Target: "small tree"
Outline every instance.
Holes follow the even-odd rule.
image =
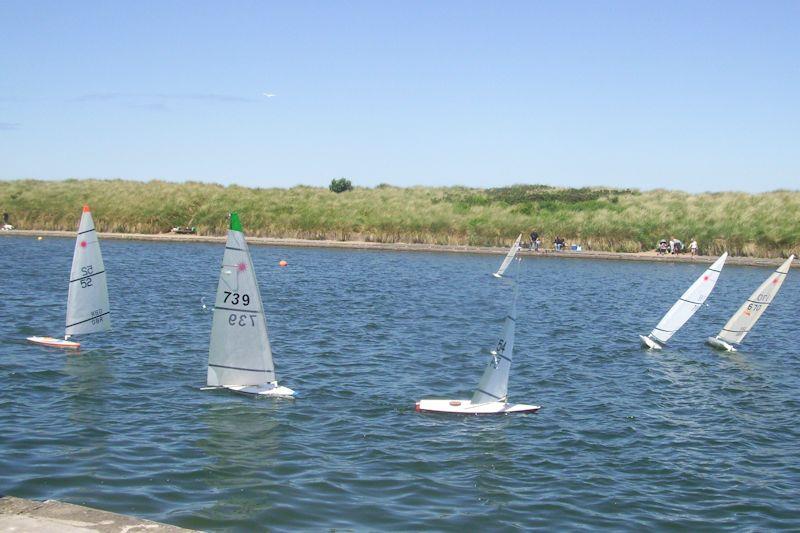
[[[331,182],[329,188],[331,192],[338,193],[348,191],[353,189],[352,183],[348,179],[344,178],[334,178]]]

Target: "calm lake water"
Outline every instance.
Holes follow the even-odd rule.
[[[800,271],[793,269],[777,298],[737,354],[720,354],[703,344],[767,276],[771,269],[725,266],[714,294],[662,354],[641,351],[637,334],[646,334],[703,269],[702,265],[532,259],[522,262],[515,359],[509,399],[544,406],[538,414],[495,417],[457,417],[415,413],[414,402],[423,397],[469,397],[499,334],[510,293],[508,284],[490,276],[503,257],[442,254],[252,247],[281,382],[302,395],[296,400],[255,400],[225,392],[203,391],[212,314],[202,309],[201,297],[213,303],[223,245],[102,241],[112,307],[112,332],[84,337],[80,356],[25,343],[26,335],[62,335],[73,240],[0,237],[0,379],[0,493],[35,499],[57,499],[198,529],[217,530],[375,529],[490,530],[588,528],[743,529],[800,528],[800,341]]]

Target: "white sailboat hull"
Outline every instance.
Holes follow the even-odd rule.
[[[37,344],[53,347],[69,349],[80,349],[80,343],[51,337],[32,336],[27,338],[28,341]]]
[[[277,385],[277,383],[265,383],[257,385],[241,385],[219,386],[210,386],[200,387],[203,391],[223,389],[242,394],[255,397],[267,397],[294,398],[295,391],[287,387]]]
[[[723,340],[716,337],[708,337],[706,341],[707,344],[715,348],[720,350],[724,350],[733,352],[737,351],[735,347],[731,344]]]
[[[640,340],[641,339],[643,347],[650,349],[657,350],[662,350],[663,346],[653,339],[647,336],[639,335]]]
[[[496,273],[492,273],[493,276],[497,278],[501,278],[503,277],[502,275],[495,272]]]
[[[511,404],[503,401],[484,403],[473,405],[471,400],[455,400],[423,399],[416,403],[415,409],[420,412],[429,412],[453,414],[468,415],[493,414],[531,413],[536,412],[541,408],[540,406],[521,404]]]
[[[239,385],[223,386],[223,388],[242,394],[257,397],[270,397],[293,398],[295,391],[287,387],[277,385],[277,383],[263,383],[265,384],[253,385]]]
[[[655,340],[650,338],[643,335],[639,335],[639,338],[642,339],[642,345],[649,350],[662,350],[664,347]]]

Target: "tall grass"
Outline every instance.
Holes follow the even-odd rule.
[[[239,210],[247,233],[255,236],[462,245],[507,245],[521,232],[527,234],[534,227],[546,244],[558,235],[573,243],[580,243],[585,249],[630,252],[653,249],[659,239],[674,236],[687,243],[696,237],[704,253],[716,254],[726,250],[735,255],[777,257],[800,251],[800,191],[783,191],[755,194],[729,192],[692,195],[675,191],[659,190],[643,192],[625,189],[587,188],[576,189],[529,185],[489,189],[412,187],[400,188],[383,184],[373,189],[361,188],[338,194],[323,188],[300,186],[287,189],[249,188],[192,182],[180,184],[159,181],[141,182],[118,180],[77,180],[55,181],[0,181],[0,210],[11,213],[11,221],[17,228],[75,230],[81,205],[90,204],[100,231],[147,233],[162,233],[177,225],[195,225],[201,234],[224,235],[228,210]]]

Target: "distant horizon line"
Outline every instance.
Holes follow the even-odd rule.
[[[605,185],[584,185],[578,186],[552,185],[545,183],[535,183],[517,182],[509,185],[487,186],[471,186],[459,184],[447,185],[427,185],[423,184],[405,185],[396,185],[386,182],[382,182],[375,185],[361,185],[354,182],[353,188],[372,189],[388,188],[405,189],[423,188],[438,189],[447,189],[454,188],[482,190],[500,189],[518,187],[537,187],[555,189],[605,189],[617,191],[627,191],[643,193],[660,191],[679,192],[691,195],[733,193],[752,195],[767,194],[786,192],[795,193],[800,192],[800,188],[780,188],[756,192],[751,192],[740,190],[709,190],[697,192],[691,192],[681,189],[673,189],[665,187],[658,187],[646,189]],[[178,185],[185,184],[194,184],[223,187],[238,187],[250,189],[277,189],[312,188],[327,189],[328,185],[316,185],[297,183],[290,186],[268,186],[246,185],[234,182],[226,184],[215,181],[208,181],[197,179],[176,180],[164,178],[154,178],[144,179],[113,177],[81,177],[59,178],[35,178],[31,177],[17,178],[0,177],[0,181],[5,182],[35,181],[44,182],[104,181],[118,181],[144,184],[158,182]],[[341,178],[346,176],[336,176],[331,180]]]

